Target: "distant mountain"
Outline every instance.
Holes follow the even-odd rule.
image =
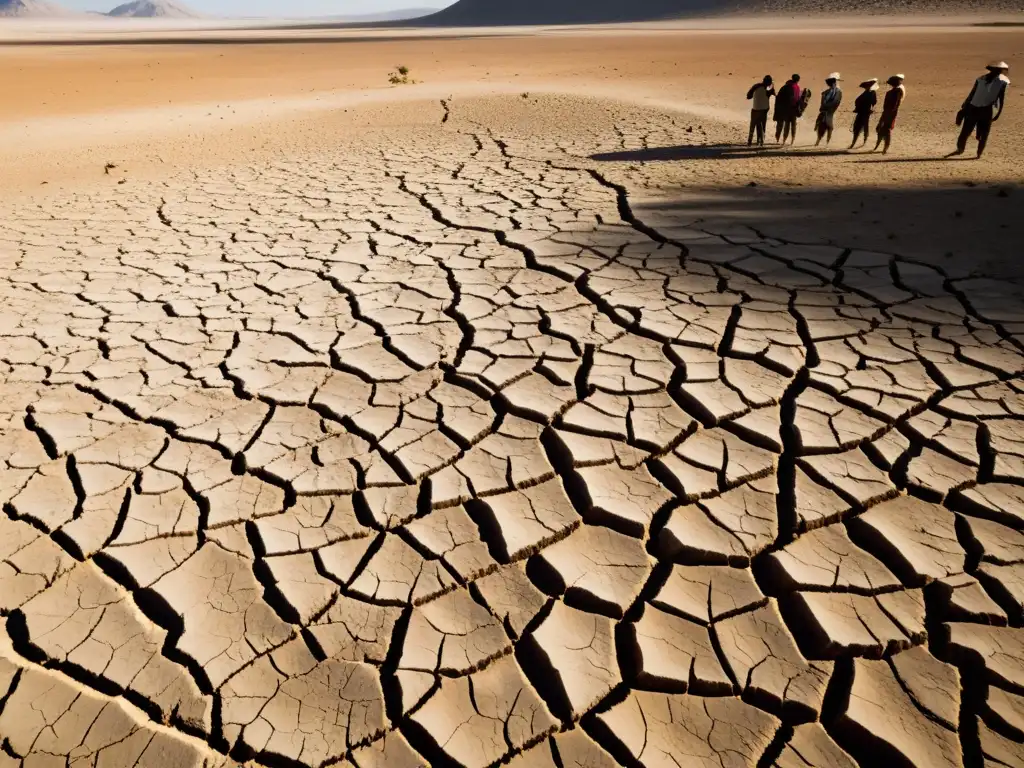
[[[366,14],[329,16],[328,19],[349,23],[363,23],[391,21],[398,21],[421,18],[437,13],[439,9],[435,7],[413,7],[389,11]]]
[[[76,13],[48,0],[0,0],[0,17],[34,18],[61,17],[78,15]]]
[[[740,13],[810,14],[837,13],[862,13],[893,14],[956,11],[987,12],[1024,11],[1024,0],[517,0],[513,2],[490,0],[459,0],[451,6],[423,20],[423,24],[462,26],[573,24],[649,21]]]
[[[125,18],[199,18],[200,14],[174,0],[131,0],[131,1],[118,6],[105,14],[110,17]]]
[[[430,24],[483,26],[613,22],[667,18],[682,15],[690,5],[700,6],[702,10],[710,10],[723,4],[714,0],[589,0],[519,0],[515,2],[495,2],[491,0],[460,0],[423,21]]]

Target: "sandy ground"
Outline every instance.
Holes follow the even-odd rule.
[[[422,39],[375,40],[378,30],[361,42],[50,46],[0,48],[0,60],[10,76],[0,114],[0,156],[9,170],[1,182],[9,190],[29,191],[45,182],[99,180],[107,163],[118,165],[121,178],[196,161],[209,165],[331,147],[376,125],[388,126],[394,103],[425,102],[422,108],[402,110],[401,123],[431,125],[438,119],[440,99],[462,100],[497,93],[587,97],[654,108],[671,120],[687,120],[702,128],[699,141],[711,148],[676,152],[665,146],[620,160],[649,160],[659,188],[759,184],[761,192],[844,188],[845,196],[823,195],[814,208],[842,206],[847,215],[864,205],[884,209],[844,223],[848,229],[881,227],[914,242],[930,233],[955,254],[974,246],[979,229],[987,238],[984,255],[1010,256],[1017,221],[1003,213],[1014,197],[992,199],[1004,187],[1017,188],[1022,178],[1015,152],[1024,129],[1024,111],[1010,108],[995,129],[988,156],[983,162],[936,162],[952,148],[956,133],[952,118],[980,65],[992,58],[1024,59],[1024,32],[1015,28],[929,27],[908,32],[904,27],[842,28],[834,32],[809,27],[793,32],[644,28],[526,33]],[[817,157],[808,148],[812,118],[805,119],[796,152],[736,153],[729,146],[745,138],[748,103],[742,98],[750,84],[769,71],[780,81],[796,70],[815,91],[831,70],[843,72],[850,102],[860,79],[905,71],[909,93],[889,160],[858,154]],[[388,86],[387,74],[400,63],[410,67],[416,85]],[[846,147],[851,115],[842,115],[832,149]],[[939,232],[923,215],[937,199],[943,213]]]
[[[1012,98],[983,161],[941,161],[954,139],[953,114],[981,65],[994,56],[1024,62],[1024,28],[923,27],[774,30],[640,28],[323,41],[3,46],[6,97],[0,104],[0,500],[0,765],[36,765],[57,756],[110,765],[598,766],[795,766],[998,766],[1024,763],[1024,493],[1024,309],[1021,278],[1024,113]],[[903,70],[910,91],[890,157],[848,152],[847,114],[829,150],[809,147],[807,123],[795,149],[747,150],[745,89],[764,74],[800,72],[813,88],[834,68],[851,84]],[[388,87],[387,72],[401,63],[417,83]]]

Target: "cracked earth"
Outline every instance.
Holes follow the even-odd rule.
[[[1024,766],[1024,316],[992,281],[954,275],[918,261],[829,242],[789,242],[760,227],[726,225],[633,206],[656,181],[643,166],[594,165],[591,153],[693,142],[682,123],[621,122],[611,138],[583,133],[563,144],[448,119],[456,107],[443,103],[444,128],[348,152],[121,185],[106,191],[3,204],[0,229],[2,460],[0,467],[0,766],[221,766],[582,766],[845,768],[859,765]]]

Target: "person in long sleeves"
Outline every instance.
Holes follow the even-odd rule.
[[[877,103],[878,81],[876,77],[859,84],[864,91],[856,98],[854,108],[855,118],[853,128],[853,140],[849,149],[854,149],[863,134],[863,146],[868,142],[871,118]]]
[[[819,113],[816,121],[817,139],[815,146],[820,145],[821,140],[827,136],[826,143],[830,143],[834,127],[834,116],[842,101],[842,91],[838,84],[841,79],[839,73],[831,73],[825,82],[828,87],[822,92]]]
[[[800,105],[804,90],[800,85],[800,74],[794,74],[776,94],[774,117],[776,124],[776,142],[785,144],[787,140],[795,141]]]
[[[887,83],[890,87],[884,98],[882,113],[876,130],[877,134],[877,140],[873,151],[877,151],[880,145],[884,144],[883,154],[887,154],[891,145],[892,135],[900,108],[906,96],[906,89],[904,84],[905,78],[901,73],[888,78]]]
[[[758,145],[763,147],[768,115],[771,105],[771,99],[775,92],[771,75],[766,75],[761,82],[751,87],[747,94],[747,99],[752,101],[751,118],[748,140],[748,146],[752,145],[756,132]]]
[[[962,121],[956,150],[950,156],[963,155],[972,132],[977,134],[977,157],[981,158],[987,145],[992,124],[999,119],[1005,105],[1006,91],[1010,81],[1007,75],[1009,67],[1005,61],[991,63],[987,68],[987,73],[977,79],[958,116],[958,121]]]

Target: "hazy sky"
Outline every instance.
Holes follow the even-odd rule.
[[[455,0],[180,0],[185,4],[203,13],[221,16],[313,16],[363,14],[405,8],[432,7],[445,7]],[[106,11],[126,0],[58,0],[62,6],[78,9]]]

